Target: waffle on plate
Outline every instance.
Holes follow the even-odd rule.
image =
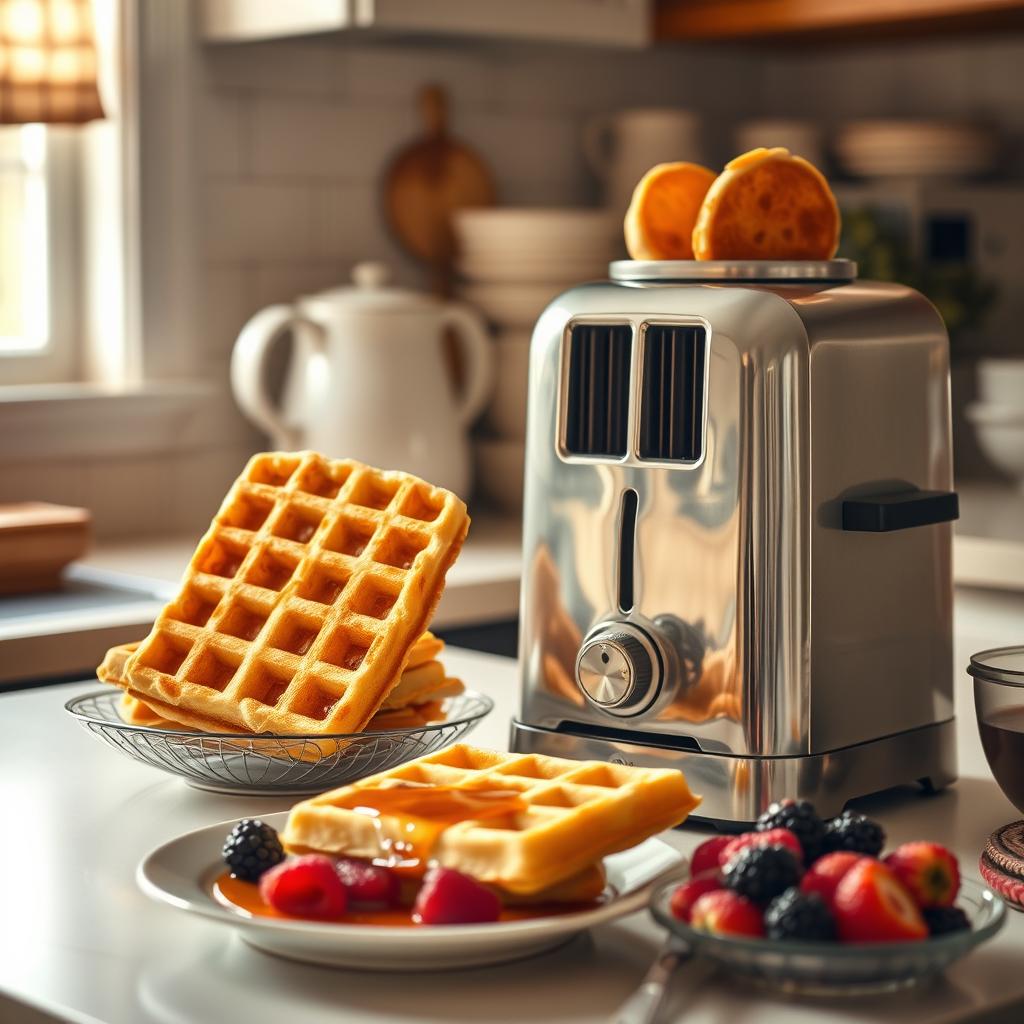
[[[507,754],[458,744],[371,777],[299,803],[292,810],[281,839],[290,852],[313,852],[370,859],[385,858],[415,870],[432,861],[523,897],[550,890],[562,883],[582,878],[606,856],[625,849],[684,820],[699,802],[678,770],[639,768],[534,755]]]

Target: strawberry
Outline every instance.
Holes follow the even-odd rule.
[[[733,836],[716,836],[706,840],[696,847],[691,857],[690,868],[691,877],[697,878],[706,873],[717,873],[719,866],[719,860],[722,849],[734,840]]]
[[[335,865],[337,874],[348,891],[350,901],[361,904],[370,904],[378,906],[394,906],[399,902],[400,882],[397,875],[385,867],[374,865],[365,861],[351,858],[340,858]]]
[[[715,934],[751,937],[762,937],[764,933],[763,917],[759,908],[750,901],[734,892],[722,889],[706,893],[698,897],[691,910],[691,924],[694,928]]]
[[[882,863],[872,858],[864,858],[849,869],[836,888],[834,900],[834,910],[839,938],[847,942],[890,942],[919,940],[928,937],[928,927],[911,895],[891,870]]]
[[[727,863],[741,851],[750,847],[771,846],[781,846],[790,850],[802,864],[804,855],[802,846],[796,835],[787,829],[777,828],[761,832],[747,832],[733,838],[723,845],[719,855],[719,867],[724,868]]]
[[[839,851],[822,856],[810,866],[800,882],[800,890],[806,894],[817,893],[829,909],[833,909],[835,892],[841,880],[854,865],[865,858],[863,855],[847,851]]]
[[[472,878],[452,869],[438,867],[427,871],[414,905],[413,918],[417,923],[432,925],[492,922],[498,920],[502,909],[501,901],[496,894]]]
[[[957,859],[949,850],[937,843],[922,841],[904,843],[884,858],[884,862],[909,891],[921,908],[951,906],[960,888],[960,875]]]
[[[723,888],[716,877],[708,875],[690,880],[680,885],[674,890],[670,899],[670,911],[676,919],[689,923],[691,919],[691,914],[694,903],[706,893],[718,890]]]
[[[348,894],[336,871],[332,858],[317,854],[289,858],[264,873],[260,880],[260,893],[263,900],[276,910],[292,916],[324,920],[342,917],[347,910]]]

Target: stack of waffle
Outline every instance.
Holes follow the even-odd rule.
[[[458,744],[295,805],[281,838],[288,852],[357,857],[420,873],[432,864],[453,868],[499,890],[507,902],[573,902],[597,899],[605,886],[602,859],[682,822],[698,804],[681,771],[584,762],[538,755],[509,754]]]
[[[380,471],[351,460],[328,460],[314,453],[269,453],[255,456],[231,489],[192,558],[176,597],[162,611],[145,641],[111,649],[98,670],[100,678],[123,688],[122,714],[131,724],[186,728],[217,732],[325,735],[418,725],[436,716],[438,701],[463,687],[448,677],[438,659],[444,644],[426,630],[443,588],[445,574],[459,553],[470,522],[464,505],[455,495],[403,473]]]

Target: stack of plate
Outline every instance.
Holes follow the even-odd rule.
[[[841,129],[835,143],[836,154],[842,167],[853,175],[867,177],[893,177],[918,176],[959,178],[982,174],[992,169],[997,155],[997,142],[992,132],[982,126],[957,122],[872,120],[849,123]]]
[[[609,260],[617,258],[621,234],[619,219],[602,210],[571,208],[494,208],[457,211],[454,224],[459,254],[457,269],[465,282],[459,291],[462,298],[480,311],[494,327],[498,383],[484,420],[485,434],[475,440],[476,477],[485,496],[503,510],[515,512],[522,507],[522,494],[529,344],[533,326],[547,305],[558,295],[581,281],[606,278]]]
[[[1024,488],[1024,359],[1002,358],[986,358],[979,361],[977,368],[978,400],[968,405],[965,410],[966,419],[972,424],[979,447],[991,463],[1009,477],[1020,487]]]
[[[521,284],[566,286],[596,275],[605,277],[608,261],[615,257],[619,227],[617,220],[604,211],[578,208],[495,208],[462,210],[456,214],[455,227],[459,253],[457,269],[468,281],[492,284]]]

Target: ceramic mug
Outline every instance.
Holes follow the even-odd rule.
[[[701,125],[697,115],[689,111],[667,108],[628,109],[611,115],[599,115],[588,122],[584,128],[583,143],[584,153],[594,172],[604,184],[604,204],[618,215],[624,216],[637,182],[655,164],[673,161],[687,161],[704,164],[707,158],[701,135]]]

